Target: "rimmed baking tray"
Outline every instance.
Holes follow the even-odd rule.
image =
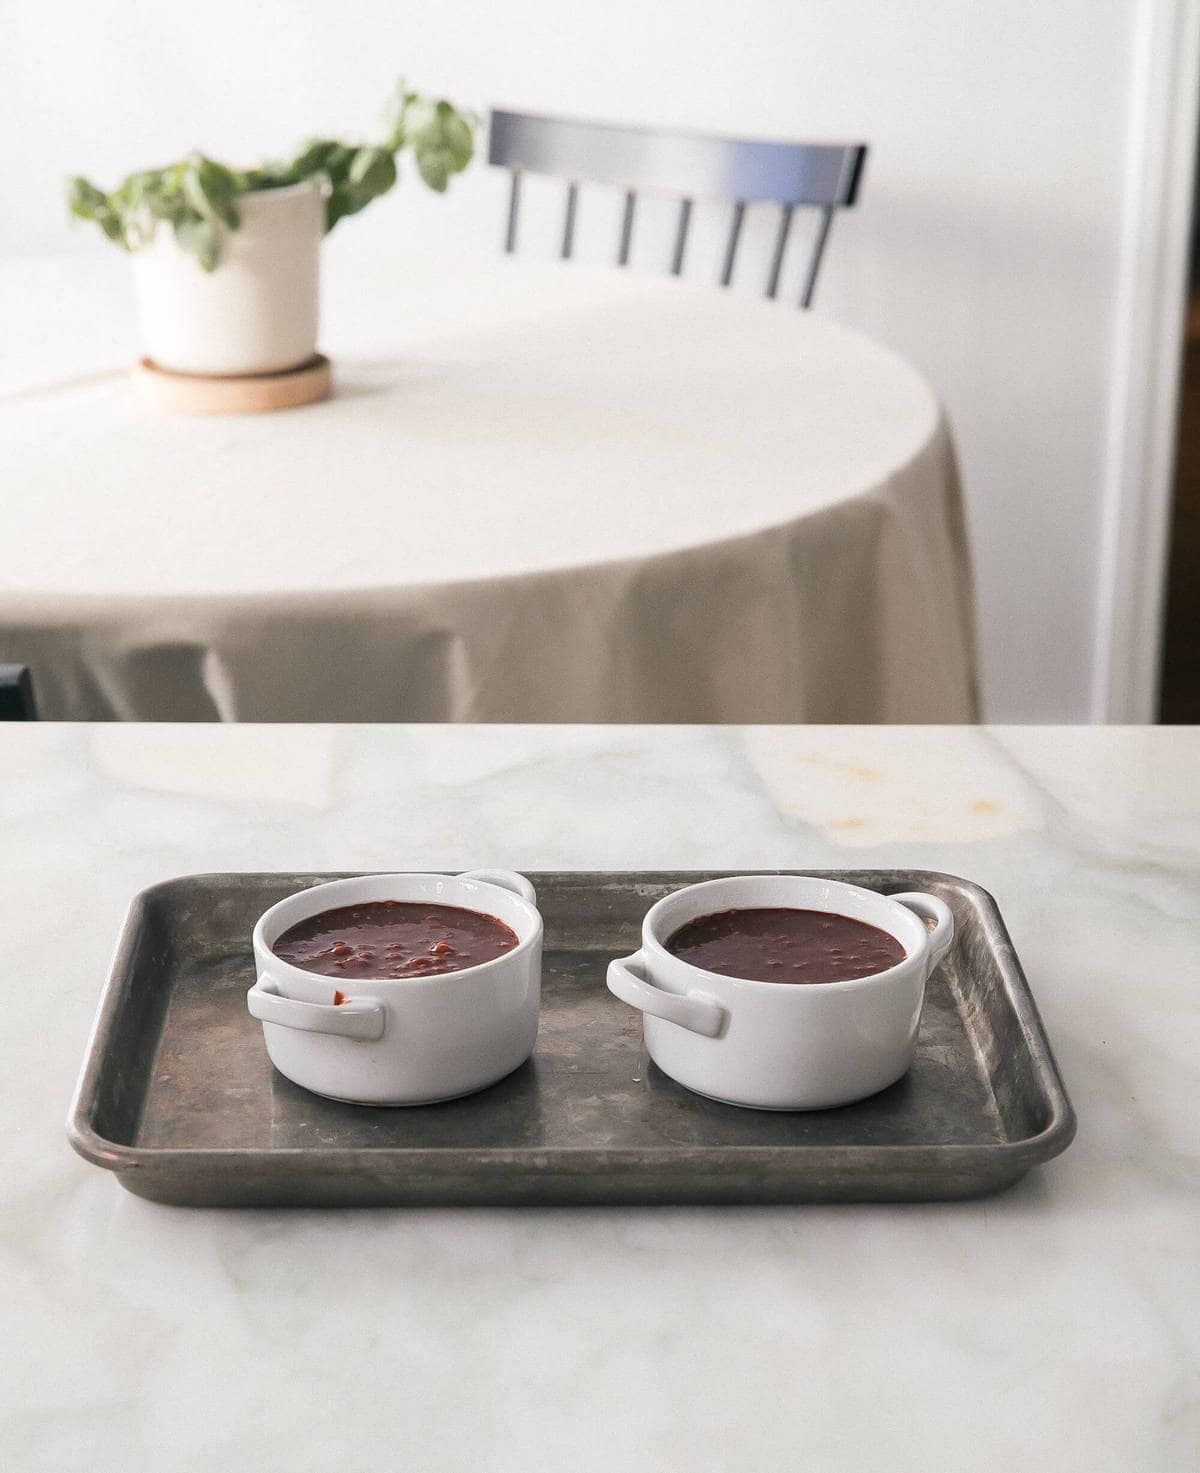
[[[1029,988],[994,900],[976,884],[950,875],[906,870],[818,872],[887,893],[921,889],[940,895],[956,914],[957,943],[928,986],[915,1062],[905,1078],[872,1099],[830,1111],[782,1114],[741,1109],[698,1097],[660,1073],[643,1052],[640,1016],[605,990],[606,961],[637,947],[644,911],[665,893],[714,873],[621,872],[532,874],[545,924],[543,1005],[538,1045],[531,1060],[499,1084],[466,1099],[426,1107],[367,1109],[319,1098],[278,1075],[267,1060],[260,1026],[246,1012],[245,993],[255,978],[250,936],[256,917],[283,896],[340,875],[307,873],[194,875],[156,884],[133,899],[108,977],[67,1126],[71,1144],[87,1159],[114,1172],[125,1189],[156,1201],[197,1206],[724,1204],[949,1199],[994,1193],[1067,1148],[1076,1123]]]

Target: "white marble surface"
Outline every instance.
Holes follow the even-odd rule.
[[[1196,1083],[1200,1056],[1200,731],[1175,729],[10,727],[0,728],[0,925],[5,942],[6,1066],[0,1079],[4,1190],[0,1237],[0,1467],[24,1473],[411,1468],[421,1473],[648,1470],[1054,1469],[1056,1473],[1191,1473],[1200,1461],[1200,1161]],[[531,868],[907,864],[959,871],[994,891],[1008,919],[1081,1120],[1072,1149],[1001,1198],[956,1205],[768,1209],[281,1212],[191,1211],[143,1203],[68,1150],[62,1124],[107,962],[129,895],[167,875],[210,869],[503,865]]]

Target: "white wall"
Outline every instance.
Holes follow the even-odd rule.
[[[837,223],[817,308],[885,340],[924,369],[945,401],[960,447],[976,560],[987,715],[1002,720],[1087,720],[1099,621],[1097,577],[1135,28],[1145,17],[1134,0],[911,0],[902,6],[885,0],[656,0],[460,0],[446,7],[401,0],[126,0],[1,3],[0,131],[7,140],[0,254],[103,247],[61,219],[60,176],[83,171],[103,181],[194,147],[237,160],[281,150],[313,131],[369,129],[396,74],[482,109],[490,103],[764,136],[865,139],[873,146],[860,208]],[[479,168],[444,201],[411,187],[341,229],[383,231],[445,253],[497,249],[503,181]],[[590,252],[608,243],[610,223],[586,216]]]

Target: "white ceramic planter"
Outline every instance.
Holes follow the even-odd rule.
[[[221,227],[221,258],[214,272],[205,272],[193,256],[179,247],[170,228],[160,224],[151,240],[132,254],[136,300],[144,353],[158,367],[181,373],[217,376],[262,374],[294,368],[312,358],[316,351],[319,313],[319,257],[324,228],[324,198],[319,180],[285,188],[252,193],[237,199],[242,224],[236,231]]]
[[[876,1093],[902,1077],[912,1061],[927,977],[953,943],[954,927],[952,912],[940,898],[918,892],[886,897],[862,888],[819,878],[782,875],[734,877],[698,883],[666,896],[646,913],[640,951],[610,964],[606,982],[615,996],[644,1012],[644,1039],[651,1059],[667,1074],[695,1092],[735,1105],[772,1110],[803,1110],[835,1107]],[[862,978],[834,982],[791,985],[739,979],[703,970],[668,952],[665,944],[677,929],[700,916],[739,907],[791,907],[832,912],[858,919],[888,932],[904,946],[905,958],[890,969]]]

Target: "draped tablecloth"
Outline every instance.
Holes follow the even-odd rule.
[[[42,716],[59,719],[762,722],[962,721],[976,717],[969,567],[951,442],[938,403],[919,373],[883,347],[812,314],[668,279],[513,261],[461,265],[363,255],[329,243],[322,342],[335,361],[336,396],[320,405],[275,414],[218,418],[172,416],[143,405],[123,369],[136,353],[123,260],[84,256],[0,267],[0,303],[8,341],[0,378],[0,659],[31,666]]]

